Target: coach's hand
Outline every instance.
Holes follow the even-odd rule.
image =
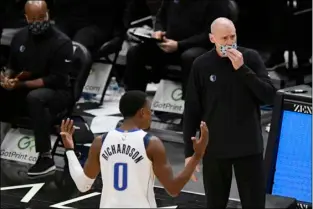
[[[206,150],[206,149],[208,142],[208,129],[206,123],[202,121],[200,125],[200,132],[201,134],[199,139],[198,139],[195,137],[193,137],[191,138],[193,142],[193,148],[196,156],[198,156],[202,158]]]
[[[20,81],[17,79],[11,79],[5,78],[3,83],[0,85],[7,90],[11,90],[15,89],[19,87]]]
[[[60,135],[61,135],[64,147],[68,149],[74,149],[73,134],[75,130],[73,123],[73,120],[70,120],[69,118],[66,120],[62,120],[61,126],[61,130]]]
[[[4,89],[9,79],[3,72],[0,72],[0,84]]]
[[[159,44],[160,48],[165,52],[168,53],[172,53],[178,50],[178,42],[174,40],[170,39],[167,39],[165,36],[163,39],[163,42]]]
[[[152,37],[156,39],[161,40],[163,39],[163,35],[164,37],[166,33],[162,31],[157,31],[153,33],[152,36]]]
[[[237,50],[232,48],[233,49],[228,49],[227,52],[227,56],[231,61],[234,69],[237,70],[244,64],[244,61],[242,53]]]
[[[7,90],[11,90],[14,89],[18,81],[19,80],[11,79],[6,75],[5,74],[4,72],[1,72],[0,77],[0,83],[3,88]]]
[[[191,138],[193,142],[193,148],[197,157],[202,158],[206,150],[206,148],[208,144],[208,130],[207,126],[205,122],[201,122],[200,127],[201,134],[200,139],[196,139],[196,137],[193,137]],[[191,178],[191,180],[196,181],[198,180],[195,174],[193,174]],[[191,158],[191,157],[189,157],[185,159],[185,164],[186,166]],[[195,172],[200,172],[200,169],[199,164],[196,168]]]

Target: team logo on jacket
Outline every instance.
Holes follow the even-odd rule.
[[[24,45],[21,45],[19,49],[21,51],[19,52],[24,52],[26,48],[25,47]]]
[[[217,81],[216,80],[216,75],[211,75],[210,77],[210,81],[213,82]]]

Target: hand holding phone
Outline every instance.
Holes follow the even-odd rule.
[[[163,41],[162,38],[162,34],[165,32],[159,32],[153,33],[153,32],[146,29],[141,28],[137,28],[131,31],[130,30],[130,34],[135,37],[142,41],[146,42],[150,42],[161,43]]]
[[[166,33],[162,31],[157,31],[152,33],[152,38],[156,39],[158,42],[163,42],[164,36],[165,38]]]

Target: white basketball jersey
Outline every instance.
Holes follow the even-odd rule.
[[[127,132],[123,132],[117,129],[108,133],[103,142],[100,154],[100,165],[103,184],[102,195],[101,197],[100,208],[156,208],[156,204],[154,192],[154,179],[155,179],[152,167],[152,163],[146,154],[146,150],[144,142],[144,137],[148,134],[140,129]]]

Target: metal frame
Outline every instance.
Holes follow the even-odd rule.
[[[100,105],[104,104],[103,103],[103,102],[105,95],[107,89],[110,82],[110,80],[112,76],[114,73],[115,68],[117,64],[117,60],[119,56],[119,54],[121,50],[118,50],[120,51],[114,53],[114,57],[112,61],[109,57],[110,56],[105,56],[105,60],[110,64],[112,64],[112,67],[110,73],[108,77],[108,79],[104,88],[102,94],[100,101]],[[100,63],[102,61],[101,59]]]
[[[267,144],[265,156],[264,160],[265,168],[266,186],[266,190],[267,194],[272,194],[272,190],[273,186],[275,170],[276,166],[277,156],[281,131],[282,119],[285,104],[292,103],[298,104],[299,103],[308,105],[312,106],[312,97],[307,97],[300,94],[290,94],[291,90],[296,89],[306,89],[310,87],[303,85],[301,86],[288,88],[283,90],[278,91],[275,99],[270,131]]]

